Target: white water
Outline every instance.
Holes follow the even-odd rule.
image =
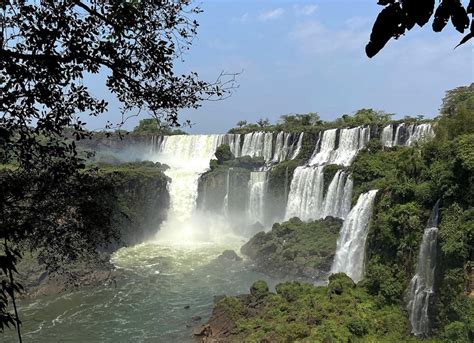
[[[264,222],[265,198],[266,189],[267,172],[263,171],[257,171],[255,172],[251,172],[248,186],[249,188],[249,193],[248,216],[251,223],[260,222],[262,225]]]
[[[324,186],[324,166],[313,167],[308,166],[304,167],[297,167],[294,172],[293,178],[290,187],[287,204],[285,218],[289,219],[296,216],[304,221],[324,218],[328,216],[338,217],[343,219],[347,215],[350,204],[352,193],[352,181],[344,171],[337,171],[327,189],[326,195],[323,194]]]
[[[309,165],[317,165],[334,164],[348,166],[351,164],[358,151],[365,147],[370,138],[370,129],[367,127],[357,127],[349,129],[336,129],[326,130],[322,133],[321,137],[309,162]],[[336,148],[338,131],[339,133],[339,143]]]
[[[348,213],[350,209],[350,205],[352,193],[352,181],[349,177],[345,171],[338,170],[334,176],[329,186],[324,200],[323,207],[324,209],[321,217],[324,218],[328,216],[338,217],[344,219]]]
[[[399,145],[404,146],[410,146],[419,141],[426,139],[434,139],[435,134],[432,128],[431,124],[408,124],[402,123],[395,126],[394,124],[390,124],[384,127],[382,131],[381,138],[382,145],[387,147],[391,147]]]
[[[368,231],[368,227],[372,214],[373,205],[377,190],[372,190],[368,192],[361,194],[354,208],[351,210],[343,224],[337,243],[336,253],[330,273],[344,272],[357,283],[363,278],[364,272],[365,248]]]
[[[299,134],[299,138],[297,140],[295,134],[280,132],[276,135],[275,141],[273,133],[257,132],[253,132],[243,135],[243,143],[241,151],[234,156],[238,157],[243,156],[259,157],[263,157],[266,163],[276,163],[281,162],[287,159],[292,159],[296,158],[301,148],[302,143],[303,133]]]
[[[412,125],[412,127],[410,130],[411,133],[408,139],[406,144],[409,146],[413,145],[416,142],[425,139],[430,139],[434,138],[435,135],[433,130],[430,124],[421,124],[417,125]]]
[[[410,331],[417,336],[421,336],[429,334],[431,327],[430,328],[429,311],[430,301],[434,294],[434,287],[437,252],[437,240],[438,230],[437,226],[438,218],[438,202],[433,209],[433,213],[429,221],[428,226],[425,230],[423,236],[418,257],[416,272],[411,281],[408,290],[408,300],[407,309],[412,330]]]
[[[223,139],[223,135],[178,135],[174,136],[165,136],[151,160],[167,164],[170,168],[164,173],[172,179],[169,185],[170,206],[167,216],[167,220],[163,223],[156,237],[156,241],[174,244],[193,244],[198,242],[221,241],[227,235],[232,234],[228,224],[218,216],[212,217],[200,215],[196,210],[196,203],[198,187],[198,179],[201,173],[208,169],[210,159],[214,157],[214,152]]]
[[[285,218],[289,219],[296,216],[305,221],[313,219],[320,218],[322,209],[323,199],[323,190],[324,176],[323,171],[324,167],[297,167],[294,172],[287,203]]]

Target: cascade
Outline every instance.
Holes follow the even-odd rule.
[[[342,129],[335,129],[325,130],[319,140],[315,150],[309,162],[309,165],[317,165],[334,164],[347,166],[350,165],[358,151],[365,147],[370,138],[370,129],[367,127],[354,127],[356,128]]]
[[[344,272],[357,283],[362,279],[364,272],[365,246],[368,233],[368,225],[372,215],[372,209],[377,190],[372,190],[360,195],[356,204],[347,216],[341,229],[337,244],[335,257],[331,269],[331,273]]]
[[[407,141],[406,145],[410,146],[411,145],[416,142],[425,139],[430,139],[434,138],[435,135],[431,125],[429,124],[421,124],[417,125],[413,125],[413,128],[411,129],[411,133]]]
[[[298,140],[295,139],[295,135],[287,132],[279,132],[276,136],[275,141],[273,133],[257,132],[253,132],[244,135],[243,142],[241,150],[234,154],[237,157],[245,156],[258,157],[263,157],[266,163],[276,163],[281,162],[287,159],[295,159],[301,148],[303,135],[302,132],[299,136]]]
[[[233,155],[237,157],[240,156],[241,152],[240,142],[240,135],[238,134],[226,134],[224,135],[219,135],[218,138],[218,142],[217,146],[219,146],[223,144],[228,144]]]
[[[224,139],[223,135],[177,135],[163,137],[159,147],[150,160],[167,164],[170,168],[165,171],[166,175],[172,179],[169,185],[170,205],[167,219],[162,225],[157,235],[157,240],[180,244],[211,240],[216,237],[217,232],[213,232],[214,226],[208,223],[201,226],[195,215],[195,211],[198,187],[198,179],[201,173],[208,169],[210,159],[214,157],[214,153],[218,145]],[[218,234],[222,235],[225,227],[220,226]]]
[[[291,183],[287,203],[285,218],[299,217],[302,221],[324,218],[328,216],[338,217],[344,219],[347,215],[351,200],[352,194],[352,180],[345,171],[338,170],[330,183],[325,197],[323,193],[324,187],[324,166],[315,167],[307,166],[306,167],[296,167]]]
[[[292,146],[291,149],[293,151],[290,157],[291,160],[295,159],[299,154],[301,150],[303,138],[304,133],[301,133],[299,136],[298,140],[296,143],[296,147],[294,143]]]
[[[323,171],[324,167],[297,167],[294,172],[290,187],[287,204],[285,218],[289,219],[296,216],[297,217],[304,221],[319,218],[321,212],[323,201],[323,190],[324,176]]]
[[[226,191],[224,199],[223,208],[223,212],[225,216],[228,216],[229,212],[229,206],[230,188],[230,172],[232,168],[230,168],[227,170],[226,181]]]
[[[384,127],[382,131],[381,138],[382,145],[386,147],[391,147],[399,145],[404,146],[411,146],[416,142],[425,139],[432,139],[435,135],[433,130],[431,124],[426,123],[422,124],[409,124],[401,123],[397,125],[390,124]]]
[[[394,125],[392,124],[390,124],[386,126],[382,129],[381,138],[381,140],[382,146],[389,147],[393,147],[396,141],[394,139]]]
[[[325,130],[320,137],[317,144],[312,157],[311,158],[309,164],[312,165],[319,165],[326,164],[330,159],[331,155],[335,148],[336,138],[337,129],[332,129],[330,130]]]
[[[342,202],[341,204],[339,216],[340,218],[345,219],[349,213],[351,208],[351,204],[353,187],[353,181],[351,175],[348,175],[344,186]]]
[[[264,213],[266,186],[267,176],[267,172],[263,171],[254,171],[256,172],[251,172],[248,186],[249,190],[248,217],[253,222],[260,222],[262,225],[264,222]]]
[[[407,309],[412,330],[411,332],[418,336],[429,335],[430,329],[429,311],[430,301],[434,294],[434,287],[436,263],[437,252],[438,216],[439,200],[435,205],[423,235],[417,262],[416,272],[411,281],[408,290],[408,300]]]
[[[345,171],[338,170],[334,176],[329,186],[324,200],[323,207],[322,218],[329,216],[338,217],[344,219],[347,214],[346,212],[347,202],[348,200],[350,208],[350,198],[352,194],[352,181],[348,180],[348,176]],[[347,183],[348,187],[345,187]]]

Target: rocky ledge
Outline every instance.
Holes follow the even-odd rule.
[[[286,222],[274,224],[271,231],[258,233],[248,242],[241,247],[241,253],[249,257],[255,264],[255,268],[259,271],[277,277],[297,277],[305,279],[320,279],[327,276],[335,253],[337,240],[342,223],[340,219],[329,217],[325,219],[311,222],[303,222],[295,217]]]

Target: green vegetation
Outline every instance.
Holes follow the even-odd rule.
[[[349,169],[354,181],[353,204],[361,193],[373,189],[379,190],[368,234],[365,278],[357,286],[343,274],[330,276],[328,287],[318,287],[296,283],[283,283],[276,287],[276,294],[268,295],[255,306],[252,299],[239,296],[240,316],[235,322],[235,337],[242,341],[259,341],[358,342],[408,342],[419,340],[409,335],[405,294],[415,270],[422,236],[432,209],[437,200],[441,200],[435,292],[430,312],[433,325],[432,339],[423,341],[442,342],[474,342],[473,255],[474,251],[474,84],[468,87],[461,87],[448,92],[441,108],[441,115],[433,123],[437,139],[416,144],[410,147],[384,148],[376,135],[359,154]],[[288,222],[274,225],[271,232],[257,234],[241,251],[256,261],[263,272],[304,275],[306,265],[321,266],[332,261],[338,229],[332,231],[316,222],[305,224],[295,218]],[[314,149],[316,133],[325,128],[358,125],[371,125],[371,129],[378,130],[391,121],[389,114],[362,109],[353,116],[344,116],[331,123],[319,122],[315,116],[284,116],[281,123],[265,128],[267,130],[304,131],[303,152],[297,159],[276,165],[269,175],[269,195],[281,200],[290,187],[288,182],[295,168],[308,158]],[[325,181],[327,186],[339,166],[326,166]],[[414,118],[404,118],[405,122],[425,122],[421,116]],[[254,130],[250,124],[242,124],[240,130]]]
[[[336,243],[342,221],[337,219],[329,218],[311,222],[303,222],[295,217],[284,223],[275,223],[268,233],[261,232],[256,235],[241,248],[241,252],[255,261],[258,269],[273,275],[301,277],[309,279],[322,277],[329,271],[336,248]]]
[[[220,165],[224,164],[224,162],[232,160],[235,158],[231,151],[230,146],[224,144],[219,146],[216,150],[215,155],[217,159],[217,164]]]
[[[463,342],[472,341],[474,334],[474,299],[465,294],[470,291],[469,280],[472,276],[470,267],[474,253],[474,131],[473,121],[474,114],[472,86],[451,91],[443,102],[442,115],[435,126],[437,136],[435,140],[411,147],[383,150],[379,143],[370,143],[366,149],[359,154],[351,168],[355,186],[354,197],[369,189],[380,189],[378,202],[375,208],[367,248],[368,254],[367,273],[364,283],[369,294],[376,297],[378,304],[404,304],[403,294],[414,271],[422,235],[432,207],[437,199],[441,199],[439,234],[439,241],[436,296],[433,317],[439,333],[444,337],[451,337]],[[469,337],[466,341],[462,337]]]
[[[0,172],[0,188],[4,197],[23,196],[21,206],[11,209],[8,221],[35,220],[35,232],[30,234],[26,232],[17,238],[16,248],[23,253],[33,252],[41,271],[46,270],[51,273],[62,272],[69,267],[88,263],[94,265],[100,264],[103,259],[103,255],[121,246],[135,244],[155,232],[157,224],[164,220],[169,201],[167,186],[168,179],[163,173],[164,166],[150,162],[124,164],[120,166],[103,164],[98,168],[85,169],[76,174],[66,176],[60,175],[62,182],[54,186],[48,184],[52,197],[45,197],[42,189],[36,186],[41,183],[35,178],[41,178],[42,182],[50,182],[54,176],[47,172],[24,174],[13,168],[3,168]],[[60,235],[50,237],[46,233],[58,223],[68,229]],[[77,235],[76,227],[82,228],[82,235]],[[59,198],[63,201],[58,204],[54,196]]]
[[[279,284],[276,288],[276,294],[272,293],[267,294],[263,297],[251,292],[250,297],[226,297],[215,306],[235,322],[234,335],[244,342],[291,342],[295,341],[314,342],[413,342],[417,340],[406,335],[406,316],[403,310],[399,307],[391,305],[379,305],[376,298],[369,294],[364,287],[357,286],[343,273],[331,275],[328,287],[290,282]],[[266,289],[263,281],[258,281],[258,289]],[[454,333],[446,332],[453,337],[458,334],[458,330],[454,328]],[[437,340],[427,340],[424,342],[437,342]]]
[[[139,124],[133,129],[132,134],[141,135],[153,134],[154,135],[177,135],[188,134],[181,130],[172,128],[167,124],[163,125],[158,119],[154,118],[150,118],[148,119],[144,119],[140,120]]]
[[[323,121],[318,114],[312,112],[305,114],[292,114],[282,115],[277,123],[273,125],[269,123],[268,119],[261,119],[255,124],[244,121],[239,121],[236,128],[229,130],[229,133],[238,133],[243,134],[258,131],[273,132],[277,132],[281,131],[298,133],[302,132],[315,134],[322,130],[337,128],[350,127],[362,125],[375,125],[382,126],[394,121],[390,120],[392,115],[381,111],[376,111],[372,109],[360,109],[352,115],[345,114],[333,121]],[[402,121],[406,122],[409,121],[418,122],[422,122],[422,117],[415,118],[407,117]]]

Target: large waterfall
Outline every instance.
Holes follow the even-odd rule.
[[[307,166],[305,167],[296,167],[290,187],[287,204],[285,218],[298,217],[302,220],[311,220],[323,218],[329,216],[345,218],[350,208],[352,192],[352,180],[346,172],[340,170],[336,172],[328,188],[325,197],[323,193],[324,187],[324,166],[315,167]]]
[[[207,216],[196,210],[196,202],[198,195],[198,181],[201,174],[208,170],[210,159],[214,158],[214,154],[218,146],[226,143],[235,157],[247,156],[256,157],[263,157],[268,166],[284,160],[296,158],[301,148],[303,134],[254,132],[248,134],[198,135],[152,136],[150,152],[146,159],[167,164],[170,168],[164,173],[172,179],[169,185],[170,201],[170,208],[168,212],[168,218],[162,225],[156,239],[183,243],[204,240],[211,240],[222,233],[223,227],[229,228],[228,220],[230,215],[231,188],[231,177],[230,168],[227,172],[221,209],[216,216]],[[265,201],[267,172],[250,172],[250,181],[244,191],[248,195],[247,206],[247,217],[250,222],[265,222]],[[221,233],[213,232],[215,226],[220,226]],[[210,223],[211,219],[218,222]]]
[[[372,190],[360,195],[356,204],[350,212],[344,222],[338,239],[335,257],[331,269],[332,273],[344,272],[356,282],[358,282],[363,278],[364,270],[365,250],[366,240],[368,233],[368,227],[372,214],[372,209],[377,190]]]
[[[170,168],[164,173],[172,179],[169,185],[170,201],[170,206],[167,219],[162,225],[156,239],[177,243],[187,243],[213,240],[216,234],[213,230],[213,226],[208,223],[202,223],[200,219],[195,216],[195,212],[198,187],[198,179],[201,173],[208,169],[210,159],[214,156],[217,146],[221,144],[225,136],[221,135],[177,135],[173,136],[164,136],[155,150],[151,160],[167,164]]]
[[[416,270],[416,274],[412,278],[408,291],[408,300],[407,309],[413,334],[420,336],[429,334],[430,330],[429,310],[430,302],[434,294],[435,268],[436,270],[438,223],[438,214],[439,200],[434,207],[430,218],[427,227],[424,232],[420,248]]]
[[[432,139],[435,135],[433,130],[431,124],[408,124],[402,123],[397,125],[393,124],[390,124],[384,127],[381,134],[381,139],[382,145],[387,147],[391,147],[399,145],[406,146],[411,146],[416,142],[425,139]]]
[[[318,143],[310,160],[308,165],[317,165],[334,164],[347,166],[351,164],[358,151],[365,147],[370,138],[370,129],[367,127],[354,127],[356,128],[344,129],[333,129],[323,131],[319,138]]]
[[[319,219],[329,216],[345,218],[349,211],[350,207],[352,191],[352,181],[346,172],[338,171],[333,178],[324,196],[324,166],[330,164],[349,166],[359,150],[365,147],[370,138],[370,129],[366,127],[356,127],[347,129],[329,129],[320,133],[312,156],[309,161],[308,166],[299,167],[295,169],[288,197],[285,218],[287,219],[296,216],[303,220]]]

